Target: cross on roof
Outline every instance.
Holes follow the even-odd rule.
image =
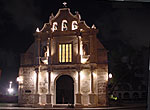
[[[67,7],[67,2],[63,2],[64,7]]]

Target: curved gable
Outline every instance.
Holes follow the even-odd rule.
[[[58,26],[58,30],[61,30],[62,25],[62,21],[65,20],[67,21],[68,25],[68,30],[72,30],[72,21],[76,21],[79,22],[79,18],[71,13],[69,8],[61,8],[63,9],[59,9],[59,10],[55,17],[50,17],[51,19],[50,20],[50,24],[54,25],[52,24],[55,22],[56,22]]]

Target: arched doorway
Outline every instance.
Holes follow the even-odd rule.
[[[74,82],[72,78],[68,75],[63,75],[59,77],[56,81],[56,104],[74,104]]]

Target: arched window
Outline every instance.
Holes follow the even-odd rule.
[[[76,30],[78,28],[77,21],[72,21],[72,30]]]
[[[136,92],[134,92],[132,97],[134,98],[132,99],[136,99],[135,100],[139,98],[139,94]]]
[[[141,98],[146,98],[147,96],[146,92],[144,92],[141,94]]]
[[[127,92],[125,92],[123,96],[124,96],[125,99],[129,99],[130,98],[130,94]]]
[[[63,20],[62,23],[62,31],[66,31],[68,28],[67,20]]]
[[[53,32],[57,30],[58,28],[57,29],[58,25],[56,21],[55,23],[54,21],[52,29]]]

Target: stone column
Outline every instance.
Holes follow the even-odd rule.
[[[90,91],[91,93],[89,95],[89,106],[94,106],[96,103],[96,94],[94,92],[94,84],[93,80],[94,82],[93,77],[93,71],[94,71],[91,67],[91,74],[90,72],[91,78],[90,87]]]
[[[32,103],[37,104],[39,103],[39,98],[38,89],[39,77],[39,67],[37,68],[35,68],[36,76],[36,84],[34,98],[34,102]]]
[[[78,93],[80,93],[80,71],[78,71]]]
[[[23,84],[19,82],[18,93],[18,103],[20,106],[23,102],[23,98],[22,100],[23,91],[22,93],[23,89],[22,91],[23,85]]]
[[[91,81],[90,83],[91,87],[90,85],[91,89],[90,87],[91,93],[94,93],[93,82],[93,70],[91,70]]]
[[[48,42],[49,46],[48,44],[49,48],[49,52],[48,61],[49,66],[51,63],[51,38],[48,38]]]
[[[81,97],[82,95],[80,91],[80,70],[78,70],[78,93],[76,95],[76,106],[81,106]]]
[[[81,59],[80,52],[80,37],[82,36],[77,36],[78,38],[78,62],[76,63],[81,63]]]
[[[36,71],[36,89],[35,93],[38,94],[38,88],[39,76],[39,68],[36,68],[35,73]]]
[[[37,53],[36,60],[36,64],[39,65],[40,63],[40,38],[37,38]]]
[[[50,94],[51,90],[50,92],[51,86],[51,71],[48,71],[48,94]]]
[[[46,101],[48,106],[52,106],[51,101],[51,70],[48,70],[48,94],[46,96]]]

